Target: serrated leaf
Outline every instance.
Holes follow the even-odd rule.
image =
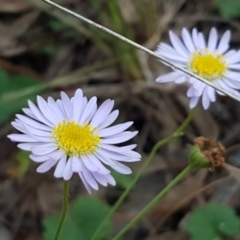
[[[81,197],[70,207],[66,218],[64,224],[59,240],[74,240],[78,239],[85,240],[89,240],[103,219],[108,213],[110,211],[110,207],[102,202],[97,198],[89,196],[90,197]],[[45,229],[44,234],[44,240],[50,240],[54,239],[54,238],[59,221],[60,217],[60,213],[48,217],[44,221],[44,225]],[[101,240],[107,237],[111,234],[112,230],[112,224],[110,220],[107,223],[99,234],[97,239]]]
[[[219,10],[222,16],[226,18],[231,18],[240,16],[240,1],[236,0],[215,0],[215,3]]]
[[[193,211],[188,221],[186,226],[186,230],[192,235],[192,240],[199,240],[206,239],[204,240],[221,239],[225,236],[230,237],[235,236],[239,232],[240,228],[240,220],[232,209],[226,206],[216,203],[210,203],[200,207]]]

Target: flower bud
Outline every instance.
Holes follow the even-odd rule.
[[[225,161],[225,148],[218,142],[214,139],[210,138],[199,137],[194,139],[194,146],[190,149],[189,156],[189,162],[192,167],[198,169],[208,167],[212,170],[216,168],[221,167],[224,165]]]

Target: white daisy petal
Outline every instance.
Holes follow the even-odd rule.
[[[193,42],[191,38],[190,34],[186,28],[183,28],[182,31],[182,35],[183,41],[185,45],[188,49],[191,54],[195,49]]]
[[[192,97],[191,96],[189,105],[191,109],[195,107],[196,107],[197,103],[198,103],[199,97]]]
[[[30,136],[26,134],[11,134],[7,136],[13,141],[16,142],[36,142],[36,140]]]
[[[74,156],[72,158],[72,171],[74,172],[78,172],[83,171],[83,166],[82,159],[78,158],[80,157]]]
[[[107,138],[101,140],[101,143],[110,144],[116,144],[124,142],[129,140],[135,136],[138,132],[139,131],[132,132],[126,131],[121,133],[116,136],[114,136]]]
[[[102,137],[106,137],[114,135],[124,131],[125,130],[130,127],[133,123],[134,122],[129,122],[121,124],[120,124],[107,128],[100,130],[99,133],[101,136]]]
[[[114,103],[115,102],[109,99],[102,103],[103,104],[99,107],[91,121],[91,125],[96,127],[98,126],[105,121],[105,120],[108,116],[112,110]]]
[[[91,194],[91,190],[90,186],[86,180],[82,172],[77,173],[79,174],[79,176],[83,183],[85,187],[89,194]]]
[[[98,181],[101,185],[106,186],[108,185],[108,181],[107,180],[103,174],[99,174],[98,172],[92,172],[93,177],[97,180],[97,183]]]
[[[72,158],[70,157],[67,161],[67,162],[63,171],[63,176],[64,180],[68,180],[72,177],[73,173],[72,168]]]
[[[80,123],[82,124],[86,123],[87,120],[88,122],[88,119],[96,105],[97,98],[96,97],[92,97],[87,104],[87,106],[86,106],[80,119]]]
[[[50,159],[49,158],[48,156],[40,156],[32,154],[30,154],[29,158],[35,162],[44,162]]]
[[[60,160],[59,160],[55,170],[54,172],[54,176],[57,178],[61,178],[63,177],[63,173],[66,166],[66,162],[67,158],[66,155],[63,155]]]
[[[48,131],[51,131],[51,128],[48,126],[42,124],[36,121],[31,119],[31,118],[18,114],[16,115],[18,119],[22,121],[24,123],[28,125],[37,129]]]
[[[156,82],[164,83],[169,82],[175,81],[177,78],[181,78],[183,74],[177,71],[175,71],[159,76],[156,80]]]
[[[104,186],[117,184],[111,174],[110,167],[121,173],[126,174],[131,173],[131,169],[119,162],[135,162],[141,159],[141,155],[131,149],[136,148],[136,144],[118,147],[113,145],[115,143],[122,143],[134,137],[138,132],[126,131],[134,122],[127,122],[109,127],[117,118],[119,114],[118,110],[112,111],[114,103],[111,99],[104,101],[101,106],[97,109],[97,97],[92,97],[89,101],[83,95],[82,90],[79,88],[71,99],[63,92],[61,92],[61,98],[55,101],[52,97],[48,97],[46,102],[42,97],[37,96],[37,106],[29,100],[29,107],[23,110],[28,116],[17,114],[17,118],[11,125],[21,132],[21,134],[11,134],[8,136],[12,141],[20,143],[17,146],[21,149],[31,152],[30,157],[33,161],[41,164],[36,171],[41,173],[46,172],[55,166],[54,175],[57,178],[62,178],[68,181],[72,176],[74,172],[78,174],[88,192],[91,193],[91,188],[98,190],[98,183]],[[101,145],[106,147],[101,148]]]
[[[116,120],[119,114],[119,110],[114,110],[113,112],[108,115],[105,119],[105,121],[100,124],[99,124],[98,128],[99,130],[109,126],[110,125]]]
[[[220,39],[218,39],[218,33],[215,27],[210,30],[208,39],[205,40],[203,33],[194,28],[191,34],[184,28],[181,35],[182,41],[172,32],[169,33],[172,46],[162,43],[158,45],[156,53],[165,58],[212,83],[212,84],[233,95],[238,98],[240,95],[236,89],[240,91],[240,50],[230,50],[228,51],[230,39],[230,31],[226,31]],[[216,93],[224,96],[225,95],[204,83],[179,71],[174,70],[173,72],[157,77],[156,82],[162,83],[173,82],[177,84],[185,82],[189,83],[190,87],[188,88],[187,95],[190,99],[189,105],[193,109],[201,98],[203,108],[206,109],[210,106],[210,103],[216,101]],[[108,138],[101,140],[105,143],[110,143]]]
[[[110,166],[116,171],[123,174],[131,174],[132,172],[132,170],[128,167],[118,162],[115,162],[118,164]]]
[[[185,58],[189,57],[188,56],[188,52],[184,45],[183,44],[177,36],[178,35],[175,35],[171,30],[169,33],[170,39],[172,43],[172,44],[177,52],[182,56]]]
[[[218,35],[216,29],[217,28],[211,28],[208,41],[208,48],[212,51],[214,51],[216,48],[218,39]]]
[[[43,163],[37,168],[37,172],[39,173],[43,173],[49,171],[57,162],[57,160],[50,159],[52,160],[48,160]]]
[[[204,36],[201,32],[199,33],[198,34],[198,46],[200,50],[202,50],[206,49],[206,44]]]
[[[221,38],[221,39],[218,46],[218,52],[222,54],[227,51],[229,47],[229,43],[231,35],[230,31],[228,29],[223,35]]]
[[[93,189],[98,190],[98,188],[99,188],[97,183],[93,176],[92,176],[91,172],[86,169],[84,169],[83,172],[82,171],[84,177],[86,181]]]
[[[31,149],[34,154],[39,155],[43,155],[48,154],[54,152],[57,148],[57,147],[55,143],[49,143],[45,144],[41,144],[40,146],[31,147],[33,148]]]
[[[203,92],[202,101],[203,107],[205,110],[208,109],[209,105],[210,105],[210,101],[208,95],[207,88],[205,88]]]

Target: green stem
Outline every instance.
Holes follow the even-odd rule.
[[[116,240],[118,239],[132,227],[138,220],[152,208],[155,204],[159,202],[159,200],[163,198],[172,188],[176,185],[187,175],[193,170],[193,167],[190,165],[188,165],[185,169],[164,188],[149,204],[136,216],[113,238],[112,239],[112,240]]]
[[[97,240],[98,238],[99,233],[101,230],[105,225],[121,204],[136,184],[137,182],[148,167],[155,155],[159,148],[168,143],[172,140],[183,135],[182,131],[186,128],[193,118],[195,114],[195,109],[193,109],[185,120],[180,126],[173,134],[162,140],[156,143],[152,149],[152,150],[148,158],[140,170],[131,183],[111,209],[111,210],[98,227],[91,239],[92,240]]]
[[[63,198],[63,206],[61,216],[57,230],[56,234],[54,239],[57,240],[58,240],[62,229],[65,218],[67,213],[68,207],[68,203],[69,187],[69,181],[64,181]]]

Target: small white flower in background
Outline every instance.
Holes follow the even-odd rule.
[[[234,95],[239,97],[240,95],[236,90],[240,89],[240,50],[229,50],[230,34],[229,30],[225,32],[219,40],[217,31],[214,27],[210,31],[208,41],[206,41],[203,34],[194,28],[190,34],[184,27],[182,33],[182,41],[174,33],[170,31],[169,34],[172,46],[164,43],[160,43],[155,53],[170,60],[175,63],[204,78],[209,81],[214,85]],[[209,107],[210,103],[216,101],[216,92],[223,96],[224,94],[218,91],[202,82],[179,71],[174,71],[158,77],[156,81],[160,83],[173,82],[178,83],[182,83],[186,81],[191,85],[187,92],[187,96],[190,97],[190,109],[196,106],[201,96],[202,98],[202,104],[205,110]]]
[[[140,161],[141,155],[132,150],[137,145],[115,146],[114,144],[122,143],[134,137],[138,132],[124,131],[131,126],[133,122],[128,122],[109,127],[119,115],[119,110],[112,111],[114,100],[107,100],[97,109],[97,97],[92,97],[89,101],[83,95],[82,90],[78,89],[73,97],[69,98],[64,92],[61,92],[61,99],[56,101],[50,96],[46,102],[41,96],[37,96],[37,106],[31,101],[28,102],[29,108],[22,109],[27,116],[16,114],[17,119],[11,124],[17,129],[24,134],[11,134],[7,136],[13,141],[19,142],[18,147],[24,150],[31,151],[30,159],[41,164],[37,169],[37,172],[42,173],[46,172],[56,164],[54,176],[68,181],[72,176],[74,172],[78,173],[87,190],[90,194],[92,188],[97,190],[99,182],[102,186],[115,185],[115,181],[110,171],[106,166],[109,166],[118,172],[124,174],[131,174],[131,169],[119,162],[131,162]]]

